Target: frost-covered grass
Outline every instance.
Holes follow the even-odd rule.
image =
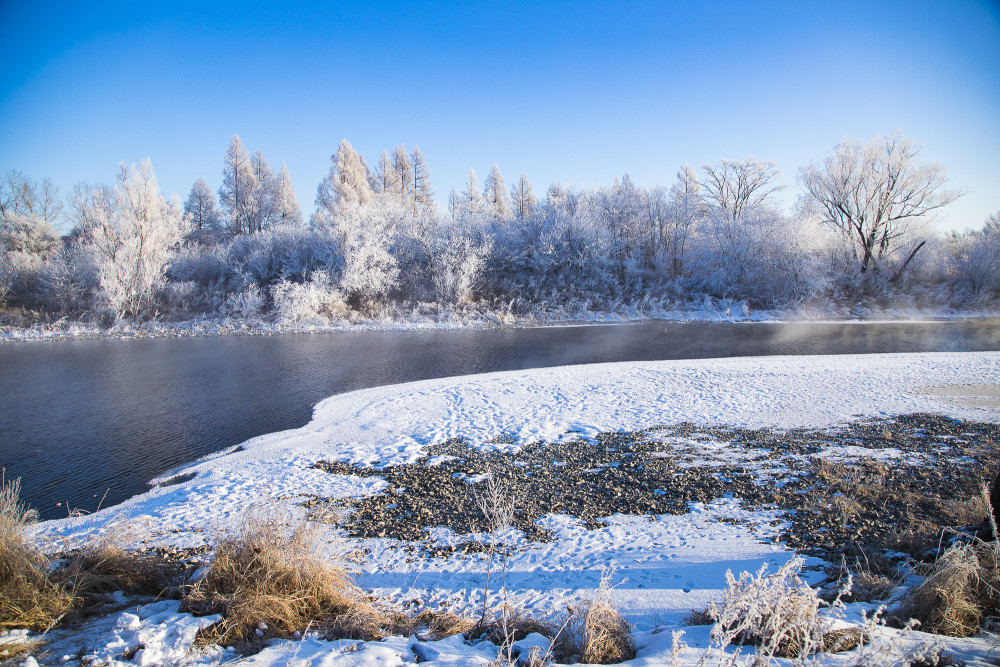
[[[993,309],[958,309],[936,306],[922,307],[912,306],[884,307],[873,304],[867,306],[803,305],[785,308],[755,309],[742,300],[704,298],[700,300],[680,302],[668,299],[610,303],[598,307],[586,300],[552,303],[525,304],[513,311],[510,303],[496,304],[479,303],[450,306],[422,302],[391,304],[364,311],[350,310],[337,290],[323,283],[322,275],[304,284],[289,283],[280,289],[276,299],[276,312],[266,315],[241,311],[243,300],[253,300],[255,293],[240,294],[231,309],[222,314],[105,321],[98,319],[48,315],[36,312],[0,311],[0,342],[69,339],[299,334],[350,331],[504,328],[522,328],[582,324],[604,324],[659,320],[673,322],[876,322],[964,319],[997,317],[1000,311]]]
[[[491,566],[488,551],[456,547],[492,541],[490,533],[460,534],[429,521],[425,540],[413,542],[381,536],[351,537],[337,519],[324,514],[308,524],[323,554],[339,549],[357,553],[353,583],[363,592],[410,614],[417,626],[376,640],[328,639],[317,621],[296,632],[288,628],[244,661],[262,665],[335,664],[486,664],[518,650],[546,653],[541,631],[515,640],[504,655],[504,642],[482,642],[460,619],[480,620],[484,605],[495,617],[505,605],[559,631],[565,625],[567,605],[579,612],[597,598],[604,572],[616,568],[604,599],[630,628],[637,654],[626,665],[750,665],[773,647],[773,663],[902,665],[909,657],[931,654],[937,639],[916,629],[901,631],[871,621],[888,598],[902,591],[891,584],[872,594],[872,603],[846,597],[837,614],[816,600],[827,562],[797,553],[779,540],[788,519],[778,507],[748,507],[735,498],[721,497],[706,503],[689,503],[684,514],[603,516],[588,529],[568,508],[548,512],[537,521],[549,540],[534,541],[499,520],[494,536],[503,549]],[[246,441],[241,450],[211,457],[164,476],[183,481],[158,487],[117,507],[30,527],[33,544],[52,554],[132,525],[140,528],[127,548],[215,546],[214,535],[239,535],[246,507],[264,500],[276,513],[303,520],[310,500],[320,498],[340,502],[346,522],[354,501],[388,491],[379,467],[424,462],[431,446],[457,439],[482,452],[517,452],[530,443],[543,441],[583,447],[603,433],[685,422],[710,426],[830,428],[866,416],[933,413],[1000,423],[1000,404],[957,400],[949,386],[987,393],[1000,385],[1000,353],[763,358],[614,364],[556,368],[434,380],[353,392],[321,401],[307,426]],[[46,665],[90,656],[104,664],[131,664],[156,655],[159,664],[213,664],[234,656],[231,651],[194,644],[196,634],[219,621],[193,617],[169,601],[150,604],[130,597],[128,609],[115,611],[102,627],[53,631],[33,654]],[[873,641],[835,656],[821,651],[783,659],[763,617],[745,634],[743,651],[719,639],[733,624],[685,626],[683,619],[716,603],[717,617],[743,623],[749,616],[724,611],[727,591],[750,591],[756,582],[795,611],[778,634],[817,646],[828,633],[855,627]],[[656,442],[666,456],[717,458],[758,472],[763,484],[786,484],[793,470],[773,467],[757,448],[692,437]],[[877,455],[886,467],[911,454],[889,448],[876,452],[857,443],[836,443],[835,427],[815,449],[850,471],[849,464]],[[943,640],[947,650],[971,665],[987,665],[990,639],[976,636]],[[369,476],[330,473],[313,466],[321,460],[368,466]],[[917,591],[923,575],[912,573],[900,585]],[[434,622],[469,633],[443,638]],[[469,490],[489,490],[469,474]],[[255,636],[261,619],[241,625]],[[833,495],[851,490],[850,479],[843,488],[831,485]],[[514,498],[514,512],[532,498]],[[833,478],[839,468],[830,464],[823,473]],[[241,575],[252,568],[237,566],[229,571]],[[417,610],[441,614],[420,617]]]

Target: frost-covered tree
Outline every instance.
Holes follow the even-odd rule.
[[[9,213],[39,219],[52,225],[63,209],[63,204],[58,194],[58,188],[47,178],[39,185],[16,170],[10,170],[0,182],[0,214]]]
[[[393,166],[393,164],[388,152],[383,150],[375,169],[374,178],[375,185],[373,189],[376,193],[402,196],[402,183],[400,179],[400,175]]]
[[[461,213],[459,217],[471,216],[475,216],[484,212],[485,206],[485,201],[479,189],[478,179],[474,169],[470,168],[468,173],[468,177],[466,187],[461,194],[460,201],[460,209]]]
[[[637,278],[639,271],[640,251],[645,241],[644,212],[645,205],[643,193],[634,184],[629,175],[625,174],[621,180],[616,180],[611,189],[601,188],[591,199],[589,208],[608,232],[611,256],[617,268],[617,275],[622,284],[629,282],[629,278]]]
[[[743,160],[722,160],[716,165],[707,164],[703,166],[705,178],[702,184],[704,198],[714,206],[723,211],[733,220],[738,220],[744,209],[769,204],[773,195],[782,188],[773,184],[781,173],[772,162],[762,162],[749,157]]]
[[[531,184],[526,174],[522,172],[517,183],[511,187],[510,193],[513,212],[515,216],[518,220],[522,220],[532,215],[535,211],[538,204],[537,197],[534,195]]]
[[[432,187],[430,177],[430,171],[425,158],[420,150],[419,146],[415,146],[410,157],[411,163],[413,202],[413,209],[415,213],[420,209],[432,209],[434,205],[433,197],[435,193]]]
[[[959,289],[978,299],[992,295],[1000,295],[1000,210],[989,216],[985,222],[983,229],[954,235],[952,239],[955,280]]]
[[[398,190],[392,191],[403,201],[411,201],[413,196],[412,160],[406,150],[405,145],[399,145],[393,151],[391,157],[391,162],[392,168],[395,173],[394,182]]]
[[[302,221],[302,215],[287,167],[283,162],[273,191],[277,225],[300,225]]]
[[[0,214],[0,242],[7,252],[36,256],[43,259],[47,259],[55,255],[59,248],[60,243],[58,234],[54,227],[43,218],[27,214],[15,213],[9,210]]]
[[[837,144],[821,165],[811,164],[800,169],[799,182],[824,222],[839,233],[851,249],[852,259],[862,274],[872,271],[877,274],[891,261],[895,265],[888,280],[895,283],[927,241],[913,235],[913,226],[928,219],[963,194],[961,190],[946,187],[947,175],[940,164],[918,162],[920,146],[898,132],[891,135],[877,137],[865,144],[853,139],[846,139]]]
[[[709,210],[701,194],[701,185],[698,180],[694,168],[685,163],[677,173],[677,179],[669,190],[669,209],[666,228],[661,231],[661,237],[669,260],[671,276],[676,277],[682,274],[686,261],[689,242],[698,227],[705,219]]]
[[[453,188],[448,195],[447,209],[452,219],[455,220],[461,215],[462,207],[461,198]]]
[[[352,305],[370,305],[396,288],[399,283],[399,269],[397,260],[391,249],[402,216],[406,215],[406,206],[401,202],[391,198],[378,197],[363,205],[352,203],[343,206],[336,215],[334,232],[343,256],[343,269],[339,287]]]
[[[227,228],[234,234],[252,233],[255,228],[255,210],[257,203],[255,195],[258,188],[250,156],[238,135],[234,135],[231,140],[224,160],[223,181],[219,191],[219,200],[226,219]]]
[[[279,211],[275,196],[276,181],[272,170],[262,152],[258,150],[251,158],[251,167],[254,177],[251,197],[252,203],[252,232],[258,232],[277,224],[279,217]]]
[[[330,228],[342,207],[362,207],[372,201],[374,194],[370,186],[367,169],[361,157],[346,138],[331,157],[331,165],[327,175],[317,187],[316,208],[311,224],[316,228]]]
[[[486,214],[492,217],[502,219],[507,217],[510,213],[510,208],[507,191],[503,177],[497,163],[494,163],[484,183],[483,196]]]
[[[78,215],[77,226],[79,234],[96,258],[101,289],[108,306],[118,315],[138,315],[149,307],[157,289],[163,285],[167,267],[182,239],[185,230],[180,202],[167,202],[160,194],[150,161],[146,159],[139,166],[121,164],[116,184],[113,189],[101,187],[82,191],[76,203]]]
[[[184,213],[188,218],[192,231],[200,232],[213,230],[218,227],[220,216],[215,195],[203,178],[199,178],[194,183],[187,199],[184,204]]]

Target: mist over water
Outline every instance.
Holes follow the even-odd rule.
[[[0,462],[7,478],[22,477],[22,495],[45,519],[66,516],[67,508],[94,511],[102,499],[105,508],[147,489],[146,482],[173,467],[262,434],[302,426],[310,419],[312,406],[327,396],[352,390],[430,378],[581,363],[746,356],[1000,350],[1000,319],[983,319],[948,322],[854,323],[679,323],[649,322],[636,324],[469,331],[372,332],[271,336],[129,340],[58,341],[0,345],[0,382],[4,388],[0,409]]]

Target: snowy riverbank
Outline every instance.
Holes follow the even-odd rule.
[[[356,500],[384,490],[387,484],[374,469],[371,477],[331,474],[310,466],[321,460],[379,466],[435,461],[422,458],[430,447],[459,437],[481,451],[516,451],[527,443],[586,441],[601,433],[691,422],[697,426],[789,427],[832,427],[857,418],[928,412],[984,422],[1000,422],[1000,352],[793,357],[606,364],[555,368],[426,381],[354,392],[326,399],[315,407],[312,421],[302,428],[254,438],[235,450],[210,456],[159,480],[151,491],[98,514],[38,524],[33,534],[47,550],[60,551],[107,532],[133,534],[131,546],[199,546],[237,528],[247,508],[262,503],[304,516],[303,502],[313,498]],[[548,514],[540,522],[555,538],[549,542],[530,542],[515,534],[510,536],[517,547],[509,562],[508,586],[515,601],[542,615],[592,593],[604,568],[618,568],[613,601],[636,629],[640,652],[633,664],[659,664],[670,659],[670,633],[652,634],[660,628],[678,629],[683,617],[721,595],[727,569],[755,571],[765,562],[776,568],[795,553],[774,539],[782,521],[779,511],[741,506],[737,500],[723,498],[713,503],[691,505],[687,514],[649,517],[614,515],[593,531],[565,513]],[[390,538],[350,538],[331,525],[326,532],[332,549],[368,551],[359,565],[359,585],[400,602],[416,599],[460,611],[475,609],[485,583],[485,563],[480,552],[437,558]],[[260,664],[286,664],[308,658],[315,664],[383,664],[400,664],[415,658],[402,637],[355,653],[342,653],[346,645],[313,640],[274,646],[251,660]],[[440,643],[437,664],[486,662],[489,654],[450,640]],[[697,661],[707,644],[707,630],[689,627],[681,664]],[[951,642],[952,649],[978,664],[988,648],[983,639]],[[447,547],[471,539],[443,528],[430,531],[431,541]],[[191,626],[190,617],[160,609],[156,620],[180,628]],[[219,660],[222,654],[185,654],[183,660]],[[684,443],[666,439],[664,453]],[[116,633],[138,632],[143,620]],[[104,639],[82,636],[80,642],[100,643]]]
[[[482,311],[474,309],[440,312],[415,308],[409,312],[395,312],[377,316],[363,316],[357,313],[335,320],[292,323],[260,318],[204,317],[178,321],[155,320],[140,322],[122,319],[109,326],[65,318],[49,322],[0,324],[0,342],[46,341],[57,340],[147,338],[296,334],[360,331],[478,329],[505,327],[535,327],[633,323],[657,320],[669,322],[862,322],[922,321],[992,318],[1000,315],[997,311],[907,307],[887,308],[857,306],[847,307],[802,308],[778,310],[753,310],[744,302],[706,298],[702,303],[679,306],[672,304],[640,304],[611,311],[561,308],[525,313]]]

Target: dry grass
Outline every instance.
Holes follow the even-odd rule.
[[[18,479],[11,482],[3,481],[0,487],[0,629],[11,628],[26,628],[37,631],[47,630],[74,607],[73,596],[50,578],[51,566],[49,560],[26,541],[23,530],[36,520],[35,512],[25,509],[19,498],[20,485]]]
[[[356,588],[348,571],[324,558],[315,527],[286,518],[281,522],[272,508],[257,508],[249,512],[238,535],[224,539],[218,544],[213,561],[205,577],[190,589],[185,598],[185,607],[196,613],[219,613],[224,619],[204,634],[203,641],[228,645],[250,644],[272,637],[288,637],[311,628],[331,638],[378,639],[407,624],[408,619],[400,613],[380,610]]]
[[[458,634],[471,633],[478,623],[468,617],[459,615],[452,612],[423,610],[411,619],[415,629],[422,627],[426,628],[426,636],[432,640],[438,640]]]
[[[104,538],[98,539],[67,555],[64,564],[54,576],[86,606],[115,591],[122,591],[131,595],[147,595],[161,597],[174,597],[178,594],[183,568],[158,555],[125,550],[121,545],[128,540],[131,532],[125,525],[117,524],[111,527]]]
[[[978,632],[987,616],[995,614],[1000,596],[996,574],[996,553],[994,544],[958,543],[950,547],[934,564],[918,567],[918,572],[925,575],[923,582],[904,597],[894,611],[894,615],[902,619],[917,619],[923,631],[950,636],[965,637]]]
[[[0,643],[0,663],[5,663],[14,664],[14,660],[31,652],[38,647],[38,643],[29,641],[22,642],[18,641],[15,642],[6,642]]]
[[[577,610],[568,609],[569,617],[565,625],[565,632],[560,633],[554,641],[556,654],[561,660],[567,661],[576,660],[580,662],[592,664],[614,664],[633,659],[636,654],[635,640],[631,632],[631,627],[617,611],[610,601],[611,579],[613,571],[603,573],[598,593],[594,599],[584,603],[583,607]]]
[[[978,632],[987,618],[996,616],[1000,608],[1000,545],[996,540],[988,542],[975,537],[968,541],[955,542],[933,564],[917,566],[917,573],[926,576],[921,584],[908,592],[893,611],[894,616],[900,619],[917,619],[922,630],[944,635],[966,637]],[[990,518],[993,536],[998,532],[992,520],[992,510],[987,489],[983,486],[980,496],[980,506],[973,505],[975,512],[985,509],[984,514]]]
[[[505,604],[497,611],[491,611],[478,621],[468,630],[469,636],[477,638],[483,637],[498,646],[509,646],[533,633],[537,633],[550,638],[554,637],[558,630],[554,625],[533,617],[524,610]]]

